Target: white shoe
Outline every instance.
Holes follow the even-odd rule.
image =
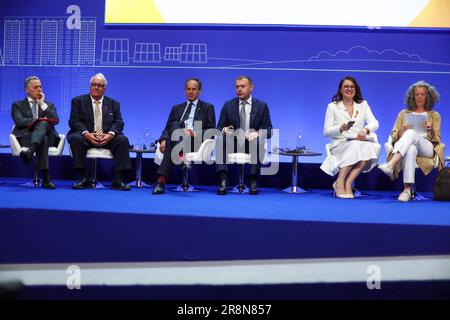
[[[343,199],[350,199],[354,198],[353,194],[339,194],[336,192],[337,188],[336,186],[336,182],[333,183],[334,195],[333,193],[334,197],[335,197]]]
[[[407,189],[406,189],[401,193],[400,194],[398,198],[398,201],[405,202],[407,202],[411,200],[411,190]]]
[[[379,164],[378,168],[389,177],[392,177],[393,175],[393,169],[388,163],[384,163],[380,165]]]

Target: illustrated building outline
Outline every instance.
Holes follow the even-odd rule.
[[[161,61],[161,56],[160,43],[146,43],[138,42],[140,43],[135,43],[133,61],[136,63],[160,63]]]
[[[81,29],[68,29],[66,25],[66,17],[5,17],[4,24],[4,53],[3,57],[4,65],[27,66],[93,66],[95,61],[96,17],[85,17],[81,18]]]
[[[205,64],[208,62],[207,57],[207,44],[205,43],[183,43],[181,44],[180,55],[180,63],[194,63]]]
[[[165,47],[164,58],[165,61],[180,61],[180,57],[181,47]]]
[[[100,64],[105,65],[129,65],[129,38],[102,38],[102,46],[101,53]]]

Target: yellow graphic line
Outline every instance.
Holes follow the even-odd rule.
[[[411,22],[409,26],[414,27],[429,27],[450,28],[450,0],[431,0],[425,7],[419,15]]]
[[[105,5],[105,22],[108,23],[164,23],[163,18],[153,0],[106,0]]]

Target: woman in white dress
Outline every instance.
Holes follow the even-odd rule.
[[[377,141],[377,137],[374,132],[378,129],[379,124],[367,102],[363,99],[361,90],[355,78],[348,76],[341,80],[337,91],[327,108],[323,132],[324,136],[329,137],[331,142],[327,146],[327,157],[320,167],[323,171],[332,176],[339,175],[333,185],[336,197],[349,199],[354,197],[352,190],[352,186],[353,182],[361,172],[368,172],[376,165],[380,151],[380,146]]]

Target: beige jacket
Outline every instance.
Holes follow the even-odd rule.
[[[425,175],[429,174],[435,166],[437,159],[439,160],[439,171],[444,165],[444,144],[441,143],[441,132],[440,134],[441,117],[439,113],[435,111],[427,111],[427,121],[431,122],[432,127],[435,133],[432,139],[428,133],[427,139],[433,144],[434,150],[434,154],[433,158],[417,157],[417,163],[419,167]],[[398,114],[395,124],[391,132],[392,144],[394,145],[399,139],[399,131],[405,123],[405,114],[413,112],[409,110],[405,109]],[[401,163],[400,161],[394,169],[394,177],[397,178],[401,169]],[[392,152],[388,154],[388,162],[393,156]]]

